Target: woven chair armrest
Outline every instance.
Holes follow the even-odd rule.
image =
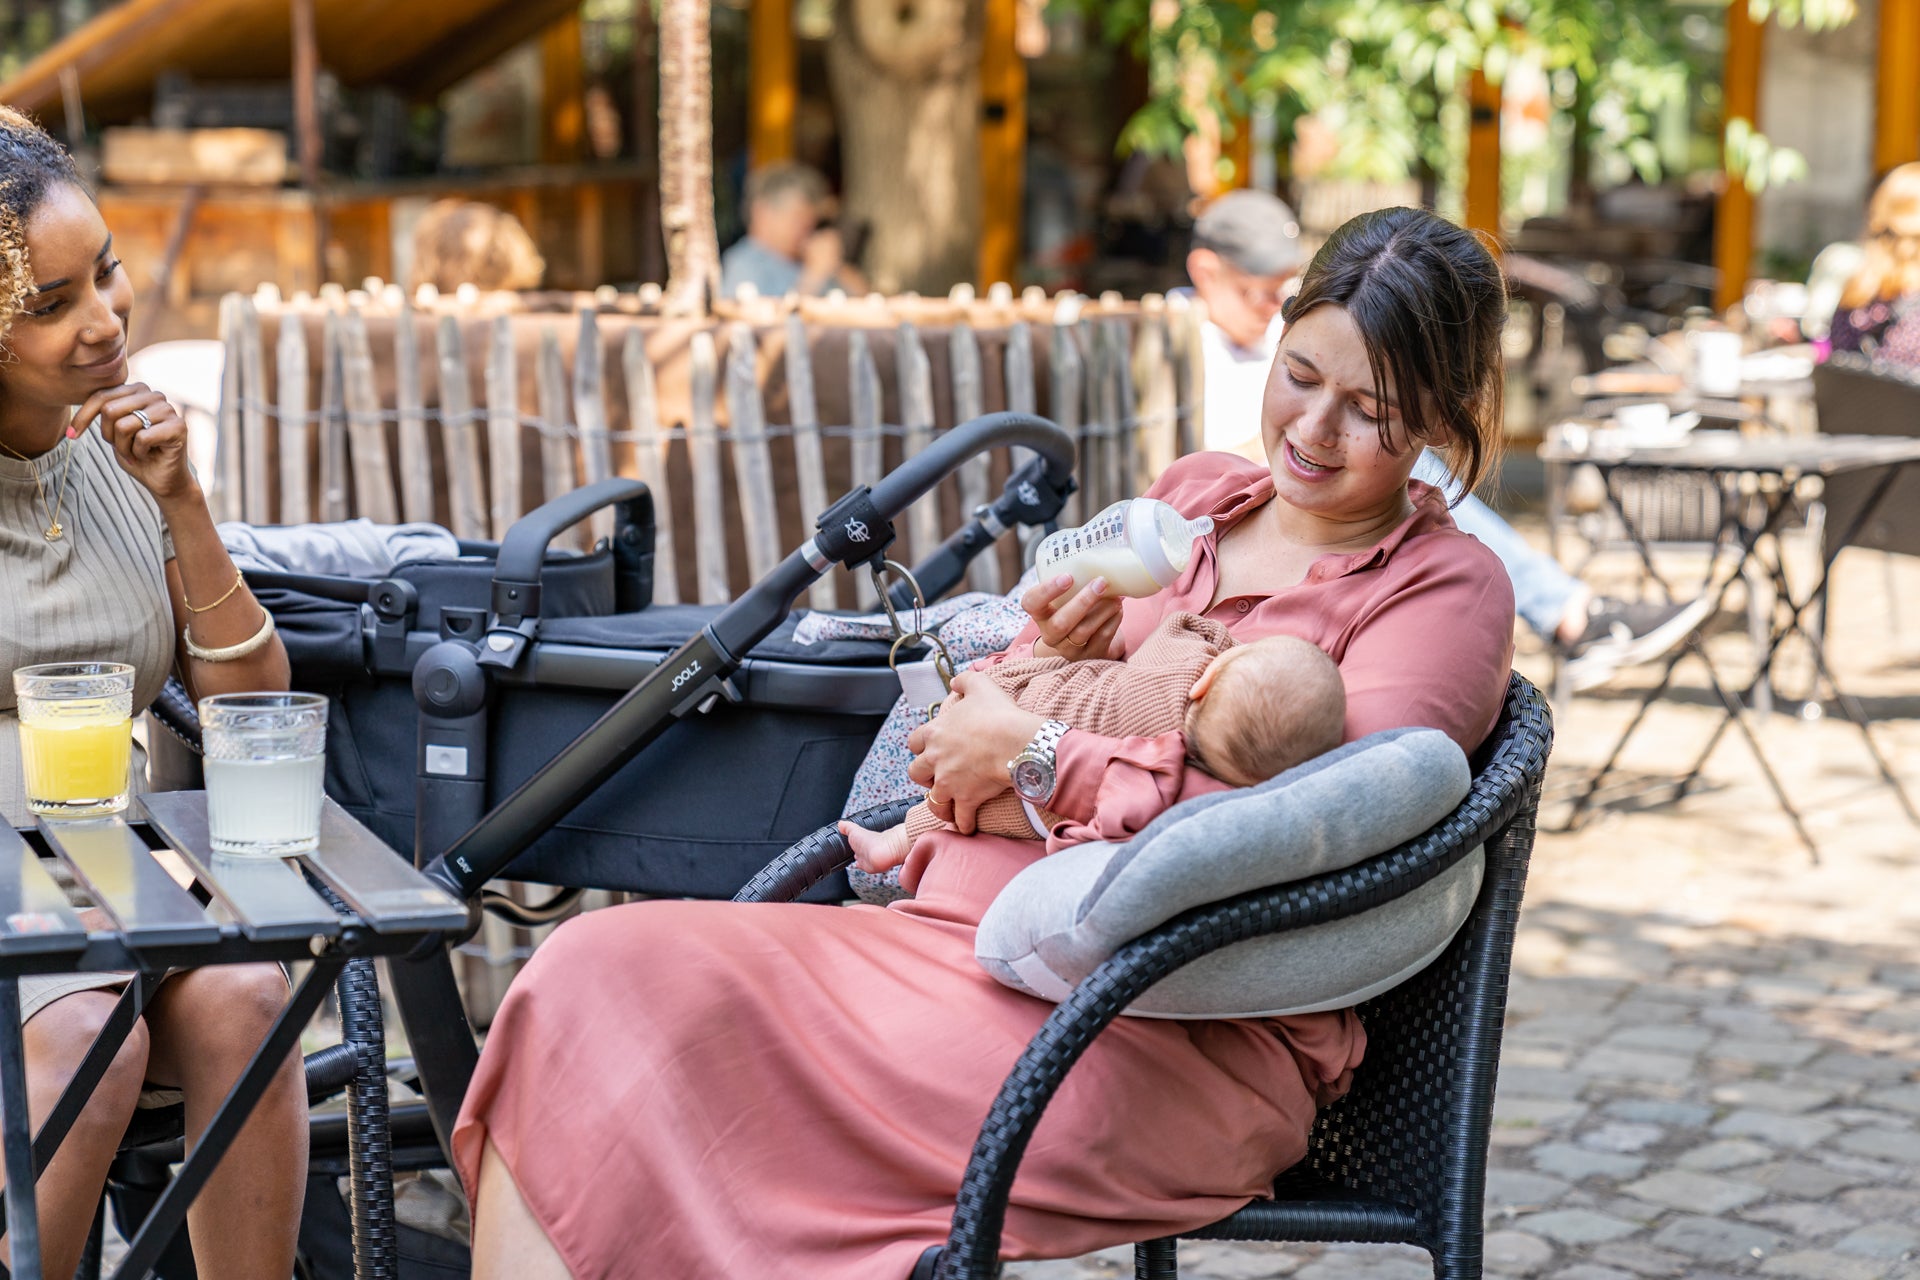
[[[852,862],[852,852],[836,823],[829,823],[791,846],[759,872],[731,899],[736,902],[792,902],[818,882]],[[919,797],[913,797],[866,809],[845,819],[871,830],[879,830],[899,824]]]
[[[937,1280],[991,1280],[998,1272],[998,1252],[1007,1201],[1017,1167],[1039,1119],[1069,1071],[1099,1033],[1150,987],[1182,966],[1233,943],[1349,917],[1424,885],[1537,807],[1551,737],[1550,716],[1538,692],[1516,679],[1507,714],[1526,728],[1513,736],[1513,746],[1484,764],[1467,799],[1449,817],[1416,839],[1348,868],[1307,880],[1264,889],[1194,908],[1117,950],[1054,1009],[1006,1078],[978,1137],[958,1194],[952,1228],[936,1272]]]
[[[154,721],[179,740],[196,755],[202,751],[201,726],[195,705],[187,691],[177,678],[169,678],[162,690],[148,709]]]

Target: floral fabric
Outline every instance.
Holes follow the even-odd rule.
[[[1017,600],[1034,576],[1030,573],[1007,596],[970,593],[929,606],[921,624],[940,637],[957,668],[1004,650],[1029,620]],[[912,757],[905,744],[912,731],[927,720],[925,710],[911,705],[903,694],[890,713],[856,776],[843,810],[843,817],[904,798],[918,797],[924,793],[906,774]],[[884,638],[892,633],[886,615],[853,615],[814,613],[802,619],[794,636],[804,644],[832,639]],[[911,895],[900,886],[898,867],[878,877],[849,866],[848,877],[859,898],[879,906]]]

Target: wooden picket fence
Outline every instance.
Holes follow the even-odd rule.
[[[647,480],[658,512],[656,600],[724,602],[809,536],[814,516],[850,486],[869,482],[958,422],[1001,408],[1045,413],[1076,436],[1082,489],[1066,520],[1138,491],[1198,438],[1201,305],[1181,296],[1139,301],[958,289],[949,299],[740,300],[709,320],[672,320],[657,314],[658,292],[534,296],[418,293],[370,281],[366,289],[281,300],[272,289],[223,299],[220,330],[227,350],[213,500],[217,519],[283,524],[365,517],[379,523],[437,520],[465,540],[496,540],[531,506],[612,474]],[[906,556],[922,555],[994,492],[1009,463],[979,458],[907,514],[901,528]],[[1017,559],[985,559],[976,566],[972,586],[997,591],[1018,571]],[[812,607],[842,604],[831,580],[811,592]],[[871,587],[859,583],[852,604],[872,604]],[[587,534],[608,532],[604,513]]]

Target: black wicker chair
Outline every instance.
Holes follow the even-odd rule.
[[[1392,899],[1430,880],[1479,845],[1487,850],[1487,872],[1473,914],[1441,958],[1415,978],[1360,1007],[1370,1037],[1367,1057],[1348,1096],[1320,1113],[1305,1160],[1279,1176],[1273,1201],[1258,1201],[1191,1236],[1218,1239],[1412,1243],[1428,1250],[1441,1280],[1472,1280],[1480,1276],[1485,1165],[1512,947],[1552,732],[1549,709],[1536,688],[1515,674],[1500,723],[1476,759],[1473,789],[1452,815],[1416,840],[1341,872],[1197,908],[1127,946],[1089,976],[1043,1025],[992,1104],[961,1187],[948,1246],[924,1256],[911,1280],[983,1280],[999,1273],[997,1254],[1007,1199],[1019,1160],[1045,1106],[1092,1038],[1147,988],[1182,965],[1234,941],[1344,917]],[[841,836],[830,827],[794,847],[741,891],[738,901],[787,901],[851,857]],[[1168,1237],[1136,1245],[1136,1278],[1177,1278],[1176,1241]],[[863,825],[886,826],[905,812],[903,803],[860,815]]]

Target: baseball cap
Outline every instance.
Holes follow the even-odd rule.
[[[1300,226],[1292,209],[1276,196],[1262,191],[1243,189],[1227,192],[1209,203],[1196,219],[1193,230],[1193,247],[1210,249],[1242,271],[1258,277],[1295,273],[1306,259],[1299,242]]]

